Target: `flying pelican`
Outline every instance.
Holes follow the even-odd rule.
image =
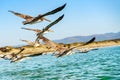
[[[20,40],[27,43],[32,46],[36,47],[40,45],[40,43],[38,39],[36,42],[32,42],[28,40]],[[36,32],[36,37],[38,33],[42,32],[42,30],[37,29],[25,28],[24,28],[20,28],[23,29],[28,30]],[[53,31],[49,29],[44,32],[45,33],[49,32],[53,32]]]
[[[21,53],[24,49],[25,48],[20,48],[20,51],[16,53],[6,54],[4,54],[1,58],[7,59],[10,60],[17,57],[17,55]]]
[[[49,30],[49,28],[56,24],[63,19],[64,15],[64,14],[58,18],[54,21],[44,28],[41,32],[37,33],[37,37],[35,41],[35,43],[39,41],[41,38],[42,35],[43,37],[43,33]]]
[[[17,54],[18,57],[11,60],[11,64],[13,62],[17,62],[23,60],[28,57],[33,57],[38,56],[43,54],[41,53],[37,54],[33,54],[25,55],[20,55],[18,56]]]
[[[20,40],[27,43],[32,46],[36,47],[40,46],[40,42],[37,42],[35,45],[35,42],[32,42],[28,40]]]
[[[40,45],[40,43],[38,39],[36,42],[32,42],[28,40],[20,40],[27,43],[32,46],[36,47]],[[23,29],[28,30],[36,32],[36,36],[39,35],[37,34],[42,32],[42,30],[38,29],[26,28],[20,28]],[[45,33],[49,32],[53,32],[53,31],[49,29],[44,32]]]
[[[27,21],[23,21],[23,25],[25,22],[28,22],[34,19],[36,17],[34,17],[24,14],[13,11],[9,10],[8,12],[10,12],[17,16],[18,16],[26,20]],[[49,22],[52,22],[44,17],[41,18],[39,18],[37,22],[43,22],[41,21],[45,20]]]
[[[41,55],[46,52],[39,52],[41,53],[31,54],[23,55],[19,53],[15,56],[17,57],[13,57],[11,60],[11,64],[13,62],[17,62],[22,60],[28,57],[33,57]],[[22,51],[21,50],[21,52],[22,52]],[[19,56],[19,54],[20,54],[20,55]]]
[[[39,33],[43,31],[39,29],[26,28],[20,28],[23,29],[33,31],[37,33]],[[47,30],[43,33],[53,32],[55,32],[49,29]]]
[[[66,54],[70,54],[71,53],[73,49],[83,46],[87,45],[91,43],[95,40],[95,37],[92,38],[92,39],[85,43],[84,44],[73,47],[69,48],[66,49],[61,52],[60,52],[57,54],[55,54],[56,57],[60,57],[66,55]]]
[[[37,38],[35,42],[38,42],[39,41],[39,39],[43,39],[45,43],[47,43],[48,47],[49,45],[54,45],[54,48],[56,48],[56,45],[55,45],[56,43],[55,43],[49,40],[47,41],[47,40],[44,40],[44,39],[46,39],[46,38],[42,38],[43,34],[46,31],[49,30],[50,27],[59,22],[60,20],[62,20],[63,17],[64,17],[64,15],[61,16],[53,22],[46,27],[44,29],[37,34],[38,37]],[[21,56],[19,58],[12,59],[12,61],[11,62],[15,62],[20,60],[28,56],[37,56],[37,55],[41,55],[41,53],[40,54],[33,54],[31,55],[31,54],[27,55],[27,56]],[[28,41],[28,40],[21,40],[25,42],[29,42],[29,44],[34,44],[31,41]],[[38,32],[38,29],[37,32]],[[48,44],[50,44],[48,45]],[[48,42],[48,43],[47,42]],[[44,53],[44,52],[43,52]]]
[[[56,57],[60,57],[67,54],[68,53],[69,53],[74,49],[78,47],[84,46],[89,44],[93,42],[95,39],[95,37],[92,38],[92,39],[85,43],[81,45],[73,47],[67,47],[69,48],[65,47],[64,47],[50,40],[43,36],[40,36],[40,39],[42,39],[44,43],[57,51],[58,51],[58,54],[55,54]]]
[[[61,6],[51,11],[41,15],[41,14],[35,17],[31,17],[31,16],[19,13],[9,10],[9,12],[10,12],[20,17],[25,19],[27,21],[23,21],[23,23],[24,25],[29,24],[33,24],[37,22],[40,22],[44,20],[51,22],[51,21],[43,17],[54,14],[62,10],[62,8],[63,10],[66,5],[67,4],[65,4]]]
[[[59,53],[54,55],[57,57],[60,57],[65,55],[70,54],[70,52],[74,49],[78,47],[84,46],[91,43],[95,40],[95,37],[92,38],[92,39],[85,43],[84,44],[73,47],[69,47],[67,48],[60,45],[59,44],[52,41],[43,36],[39,37],[43,40],[46,45],[50,46],[50,47],[55,49],[55,53],[57,50]],[[34,53],[36,54],[32,54],[22,55],[23,54],[19,55],[24,49],[25,48],[22,49],[16,54],[13,55],[15,56],[11,58],[11,62],[16,62],[21,60],[27,57],[32,57],[41,55],[45,52],[38,53],[40,54],[36,53],[38,54]]]
[[[11,61],[11,63],[16,61],[16,60],[24,58],[23,57],[22,53],[21,55],[18,55],[26,49],[24,48],[20,48],[20,51],[19,52],[15,54],[15,53],[10,54],[13,55],[10,59]]]

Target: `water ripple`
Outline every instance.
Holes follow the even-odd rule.
[[[31,58],[21,62],[15,63],[9,63],[9,61],[1,59],[0,60],[1,65],[0,66],[0,80],[119,80],[120,78],[120,47],[118,46],[116,47],[102,48],[98,50],[94,51],[91,51],[86,54],[79,54],[79,53],[68,56],[67,56],[60,58],[55,58],[54,56],[50,55],[36,56],[38,57]]]

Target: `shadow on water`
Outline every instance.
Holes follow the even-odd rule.
[[[0,80],[67,80],[65,79],[74,80],[119,80],[120,76],[120,57],[120,48],[119,46],[117,47],[102,48],[100,49],[95,51],[91,51],[86,54],[74,54],[69,56],[65,56],[61,58],[55,58],[54,56],[48,55],[39,56],[32,58],[26,60],[21,62],[15,63],[9,63],[9,61],[6,61],[2,59],[0,59],[0,64],[1,62],[0,69]]]

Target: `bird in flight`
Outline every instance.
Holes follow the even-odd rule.
[[[28,22],[32,20],[33,20],[34,17],[24,14],[13,11],[9,11],[11,10],[7,11],[10,12],[16,15],[17,16],[18,16],[26,20],[27,21],[23,21],[24,24],[24,22]],[[41,21],[45,20],[49,22],[52,22],[44,17],[42,17],[38,19],[37,22],[43,22]]]
[[[42,38],[40,37],[44,35],[42,34],[50,29],[48,28],[50,28],[54,25],[56,24],[63,19],[64,15],[64,14],[58,18],[54,21],[44,28],[41,32],[37,33],[37,37],[35,41],[35,43],[37,42]]]
[[[69,52],[78,47],[86,45],[93,42],[95,39],[95,37],[94,37],[90,40],[84,44],[83,45],[75,46],[77,47],[67,48],[62,46],[48,39],[42,35],[44,32],[57,23],[61,20],[63,20],[61,19],[65,16],[63,15],[61,16],[56,20],[50,24],[46,27],[44,28],[46,29],[41,30],[43,31],[37,34],[38,37],[36,39],[37,43],[40,38],[47,46],[48,46],[54,49],[56,49],[56,51],[60,52],[55,56],[60,57],[67,54]]]
[[[32,42],[28,40],[20,40],[27,43],[31,46],[32,46],[36,47],[41,45],[40,42],[39,42],[35,44],[35,42]]]
[[[43,31],[39,29],[27,28],[20,28],[23,29],[36,32],[37,33],[39,33]],[[55,31],[49,29],[44,32],[44,33],[53,32]]]
[[[28,24],[32,24],[43,21],[44,20],[51,22],[51,21],[45,18],[45,16],[51,15],[56,13],[62,10],[62,8],[63,10],[66,5],[66,2],[65,4],[51,11],[41,15],[41,14],[35,17],[30,16],[25,14],[23,14],[9,10],[8,12],[10,12],[16,15],[17,16],[18,16],[26,20],[27,21],[23,21],[24,26],[25,25]]]
[[[70,54],[71,53],[73,49],[83,46],[87,45],[93,42],[94,40],[95,42],[95,37],[92,38],[92,39],[85,43],[84,44],[73,47],[68,46],[70,47],[65,47],[59,44],[54,42],[43,36],[40,36],[40,40],[41,38],[45,44],[50,47],[54,49],[55,49],[55,51],[59,53],[55,54],[56,57],[60,57],[66,55],[66,54]]]
[[[34,44],[33,42],[27,40],[21,40],[28,43],[28,44],[30,44],[30,45],[35,45],[35,44],[38,44],[39,41],[39,39],[42,39],[47,46],[50,46],[51,48],[56,48],[57,45],[58,44],[53,42],[53,41],[51,41],[48,39],[47,38],[43,37],[43,33],[46,32],[47,30],[49,30],[50,27],[51,27],[60,21],[60,20],[62,20],[64,16],[64,14],[57,19],[42,30],[41,30],[40,31],[38,30],[37,31],[35,30],[35,32],[37,32],[37,38]],[[22,56],[20,58],[16,58],[12,60],[12,62],[18,61],[26,57],[31,56],[32,57],[32,56],[36,56],[36,54],[33,54],[32,55],[30,54],[28,56]],[[39,55],[38,53],[37,55]],[[41,55],[41,52],[40,55]],[[53,47],[53,46],[55,46]],[[30,29],[31,30],[31,29]],[[34,31],[34,30],[33,30]],[[51,47],[52,46],[52,47]],[[44,53],[44,52],[43,52]]]
[[[54,42],[52,41],[43,36],[41,36],[41,38],[46,43],[47,46],[50,46],[50,47],[55,49],[55,52],[52,53],[55,53],[57,51],[58,53],[54,55],[58,58],[58,57],[61,57],[63,56],[71,53],[73,49],[78,48],[79,47],[87,45],[91,43],[95,40],[95,37],[93,37],[92,39],[87,42],[81,45],[75,46],[75,47],[68,47],[66,48],[66,47],[64,47],[57,43]],[[34,57],[34,56],[39,56],[39,55],[42,55],[44,52],[38,54],[38,53],[36,54],[36,53],[35,54],[27,54],[27,55],[22,55],[22,54],[20,54],[21,52],[24,51],[24,48],[21,48],[20,51],[18,53],[14,54],[14,56],[12,56],[12,58],[10,59],[11,60],[11,62],[16,62],[21,60],[27,57]],[[20,55],[19,54],[20,54]]]
[[[60,57],[68,54],[71,54],[73,49],[87,45],[95,41],[95,37],[92,38],[92,39],[85,43],[84,44],[73,47],[69,48],[65,49],[67,48],[63,48],[63,50],[57,54],[55,54],[56,57]],[[59,49],[58,48],[58,50],[59,50]]]

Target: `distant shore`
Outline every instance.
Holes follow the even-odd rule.
[[[88,45],[82,47],[85,48],[99,48],[112,46],[120,46],[120,39],[117,39],[113,40],[108,40],[102,41],[94,42]]]
[[[47,52],[52,52],[56,51],[52,48],[49,48],[49,47],[43,44],[44,45],[42,45],[38,47],[26,46],[16,47],[8,46],[0,48],[0,54],[5,54],[5,55],[13,53],[18,53],[22,47],[23,48],[26,49],[22,52],[21,53],[21,54],[26,56],[27,55],[37,54],[35,55],[40,54],[38,55],[45,53],[47,54]],[[99,41],[91,43],[85,46],[78,47],[78,49],[92,49],[105,47],[114,46],[120,46],[120,39],[114,39],[116,40],[111,40]],[[67,44],[60,43],[60,45],[63,45],[65,47],[72,47],[77,46],[82,44],[84,43],[78,42],[75,43]]]

